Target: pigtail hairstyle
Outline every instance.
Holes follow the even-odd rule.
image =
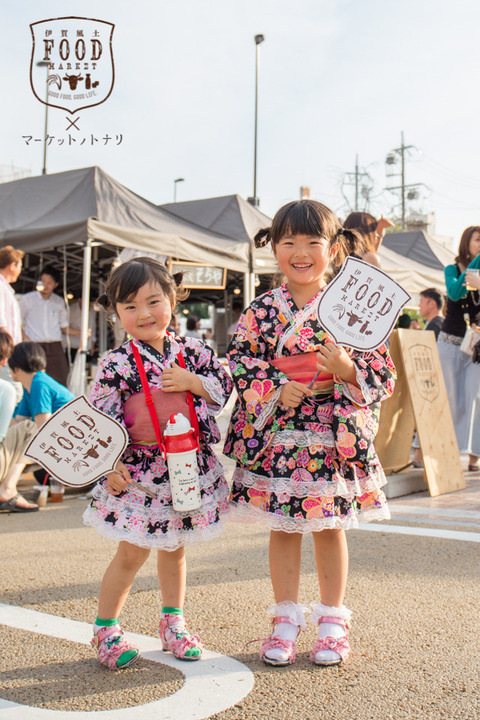
[[[178,272],[172,275],[172,279],[174,280],[176,287],[181,287],[183,282],[184,274],[183,270]]]
[[[349,256],[352,256],[361,259],[367,250],[364,236],[358,230],[342,227],[338,232],[337,239],[341,244],[344,254],[344,259]]]
[[[258,231],[254,237],[254,243],[255,247],[260,248],[266,246],[271,239],[270,232],[271,228],[265,228]]]
[[[174,282],[175,286],[175,290],[176,300],[181,302],[187,299],[190,293],[190,291],[184,287],[183,283],[185,274],[183,271],[179,271],[171,276]]]
[[[105,291],[103,294],[98,297],[96,301],[103,309],[108,311],[111,304],[110,301],[109,297]]]

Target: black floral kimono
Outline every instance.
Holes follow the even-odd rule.
[[[271,364],[274,359],[318,350],[328,337],[316,317],[321,291],[299,311],[285,284],[256,298],[240,319],[228,353],[230,368],[238,393],[224,448],[225,454],[236,460],[231,500],[232,512],[241,519],[267,520],[271,529],[292,532],[320,531],[325,528],[348,528],[358,526],[358,512],[365,520],[389,518],[389,513],[382,487],[386,481],[373,445],[378,426],[378,407],[381,400],[390,396],[394,390],[395,369],[385,346],[369,352],[351,351],[351,357],[355,364],[358,387],[331,375],[331,386],[312,397],[308,397],[295,409],[284,407],[279,401],[281,387],[289,378]]]

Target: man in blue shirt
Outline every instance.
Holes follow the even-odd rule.
[[[14,413],[15,422],[31,418],[39,429],[51,415],[74,398],[73,394],[64,386],[46,374],[46,355],[41,345],[33,342],[22,342],[15,346],[8,362],[13,380],[21,383],[24,389],[23,396]]]

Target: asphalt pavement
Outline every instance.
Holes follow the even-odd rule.
[[[299,635],[297,663],[287,668],[271,668],[258,661],[259,642],[245,644],[270,632],[266,607],[273,601],[268,572],[268,532],[263,526],[229,523],[220,539],[188,549],[188,586],[185,612],[190,628],[198,632],[207,649],[238,661],[252,679],[251,687],[246,679],[244,698],[218,685],[219,702],[226,710],[203,716],[194,693],[216,695],[206,684],[184,675],[185,666],[178,662],[166,666],[148,655],[126,671],[114,673],[101,668],[89,643],[89,629],[82,624],[94,620],[100,580],[116,545],[82,524],[81,516],[87,501],[83,496],[67,494],[62,504],[50,504],[33,514],[0,514],[3,618],[18,607],[19,620],[3,621],[0,605],[0,698],[0,718],[25,717],[26,707],[57,710],[55,718],[93,711],[114,711],[104,716],[115,718],[153,708],[161,698],[170,699],[168,713],[160,702],[155,717],[176,720],[207,716],[220,720],[318,720],[457,719],[476,720],[480,717],[479,615],[480,473],[467,475],[467,489],[432,499],[426,492],[391,500],[392,521],[366,525],[348,533],[351,566],[346,601],[353,612],[351,657],[344,666],[325,668],[314,667],[307,658],[316,635],[312,625]],[[160,601],[157,585],[154,552],[137,578],[121,618],[125,631],[155,639]],[[304,538],[300,599],[306,603],[319,600],[311,537]],[[63,631],[61,617],[78,622],[78,633]],[[23,625],[23,611],[36,610],[30,624]],[[33,710],[32,717],[48,717]],[[187,710],[188,698],[195,710]]]

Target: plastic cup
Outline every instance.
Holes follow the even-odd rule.
[[[480,274],[480,269],[468,269],[467,272],[473,274],[477,276]],[[469,291],[474,291],[478,289],[474,287],[467,284],[466,285],[466,289]]]
[[[50,503],[58,503],[63,502],[64,490],[64,485],[58,481],[50,479]]]
[[[38,485],[33,487],[35,488],[33,489],[38,490],[38,497],[35,503],[40,507],[45,507],[47,503],[48,493],[49,490],[48,485]]]

